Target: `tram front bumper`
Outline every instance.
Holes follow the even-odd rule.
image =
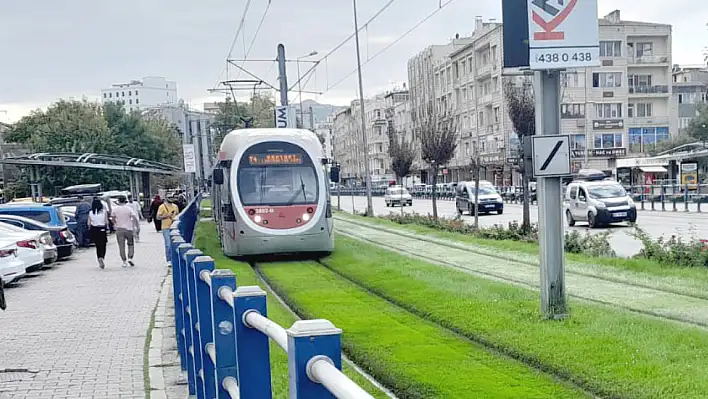
[[[330,252],[334,250],[332,237],[325,231],[320,232],[322,233],[282,236],[242,236],[238,237],[238,255],[241,256],[308,252]]]

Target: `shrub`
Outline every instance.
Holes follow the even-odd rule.
[[[675,265],[687,267],[708,267],[708,251],[706,251],[706,244],[697,238],[693,229],[691,228],[691,235],[689,239],[683,239],[674,235],[667,239],[663,236],[655,239],[649,236],[645,231],[638,227],[634,227],[633,231],[628,234],[642,242],[643,247],[635,257],[653,260],[659,263],[667,265]]]
[[[473,226],[466,223],[459,216],[453,219],[438,218],[437,220],[430,215],[391,213],[383,218],[396,223],[404,225],[412,224],[431,228],[442,231],[470,235],[478,238],[496,240],[506,240],[526,242],[538,242],[538,224],[531,224],[530,228],[525,228],[517,221],[510,222],[506,225],[496,224],[490,227],[480,227],[477,231]],[[611,233],[607,232],[592,234],[585,232],[584,234],[574,231],[565,233],[565,251],[569,253],[581,253],[597,257],[615,257],[616,253],[611,247],[609,240]]]

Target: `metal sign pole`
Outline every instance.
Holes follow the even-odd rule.
[[[565,287],[564,229],[562,216],[561,185],[561,177],[538,177],[538,200],[539,236],[541,310],[548,318],[562,318],[567,316],[567,309]],[[536,118],[537,136],[554,136],[560,134],[560,117],[559,113],[560,105],[560,71],[538,71],[536,75]]]

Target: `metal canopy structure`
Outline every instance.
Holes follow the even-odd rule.
[[[695,143],[684,144],[663,152],[651,158],[658,160],[681,161],[688,159],[708,157],[708,146],[703,142],[693,142]]]
[[[72,167],[133,172],[141,172],[168,175],[180,175],[184,173],[181,167],[127,156],[90,153],[77,154],[79,153],[33,153],[35,154],[0,159],[1,164],[24,166],[39,166]]]

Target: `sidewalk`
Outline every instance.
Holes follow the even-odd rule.
[[[71,259],[57,263],[54,267],[22,281],[17,285],[6,290],[8,309],[0,314],[0,398],[145,398],[144,362],[145,358],[145,342],[153,311],[156,305],[162,283],[167,274],[162,236],[151,225],[143,224],[140,242],[135,247],[135,268],[122,268],[114,235],[109,236],[105,271],[97,267],[94,248],[76,252]]]

